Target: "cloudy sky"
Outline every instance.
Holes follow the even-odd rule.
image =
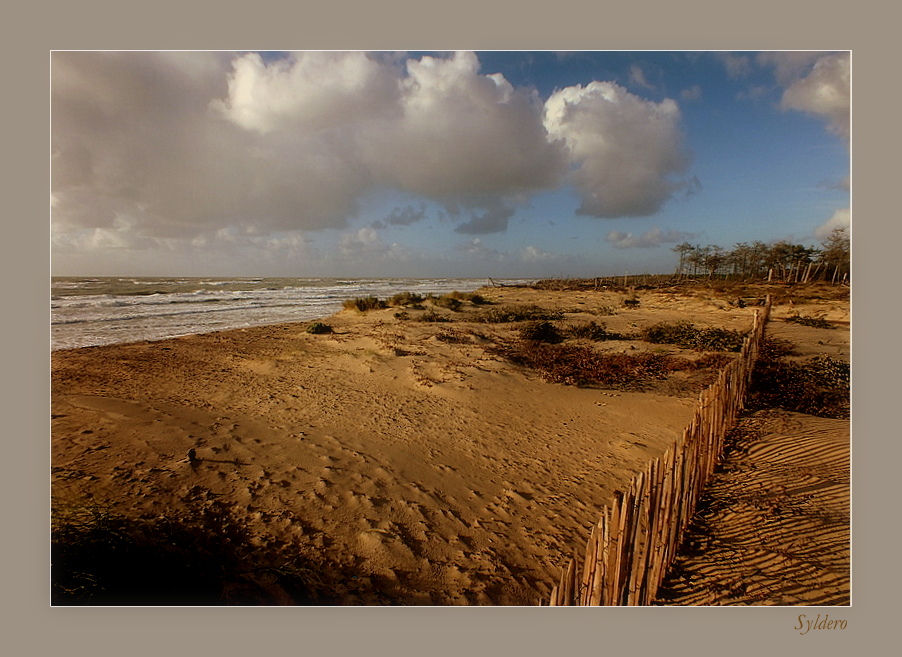
[[[56,52],[52,54],[51,199],[53,275],[552,277],[674,271],[677,242],[730,247],[738,242],[786,240],[816,246],[834,227],[850,224],[850,56],[844,52],[579,52],[235,52]]]

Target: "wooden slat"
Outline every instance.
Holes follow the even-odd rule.
[[[654,600],[657,589],[677,551],[683,534],[707,483],[721,457],[726,433],[734,424],[744,406],[744,401],[772,307],[771,298],[768,294],[763,310],[755,310],[751,329],[746,336],[738,357],[721,370],[715,382],[700,393],[692,419],[680,438],[661,458],[651,461],[645,471],[636,475],[626,490],[615,492],[611,508],[605,507],[587,539],[581,567],[578,553],[574,554],[562,571],[559,584],[553,587],[549,601],[549,606],[647,604]]]

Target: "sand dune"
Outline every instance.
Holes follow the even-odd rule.
[[[850,605],[850,477],[848,421],[774,410],[757,412],[743,421],[741,437],[725,459],[725,470],[717,474],[707,489],[703,508],[686,541],[690,547],[679,557],[671,577],[664,583],[661,594],[668,604],[717,605],[754,604],[785,605]]]
[[[692,414],[699,381],[679,381],[640,392],[550,384],[484,348],[511,335],[516,327],[470,322],[476,307],[455,312],[438,309],[455,320],[449,323],[425,323],[395,318],[396,308],[369,312],[344,311],[328,319],[335,333],[311,336],[302,324],[287,324],[142,343],[61,351],[53,353],[53,497],[68,503],[110,502],[119,513],[135,517],[165,516],[214,502],[225,506],[248,527],[259,544],[286,544],[333,579],[335,604],[530,605],[547,596],[568,556],[581,544],[611,493],[675,440]],[[733,307],[715,296],[689,297],[643,290],[639,308],[623,309],[623,295],[612,291],[554,292],[492,287],[482,292],[496,304],[534,303],[564,311],[567,321],[603,320],[611,331],[629,332],[654,322],[687,319],[702,325],[747,329],[752,309]],[[636,341],[615,341],[598,346],[611,352],[636,349]]]

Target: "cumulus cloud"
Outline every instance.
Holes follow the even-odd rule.
[[[434,199],[466,202],[468,198],[488,194],[507,195],[549,188],[557,184],[565,162],[562,150],[548,139],[541,119],[543,106],[535,91],[515,88],[500,74],[481,75],[476,54],[467,52],[444,59],[431,57],[407,60],[407,74],[400,82],[402,120],[380,122],[359,144],[360,152],[380,183]]]
[[[697,100],[702,97],[702,88],[698,85],[694,85],[684,89],[680,92],[680,96],[682,100],[688,101],[692,101]]]
[[[616,248],[622,249],[629,248],[651,248],[666,244],[673,244],[693,238],[695,234],[671,230],[665,231],[656,227],[638,236],[623,231],[610,231],[604,239]]]
[[[742,55],[734,53],[725,52],[716,54],[725,68],[729,76],[733,78],[740,78],[746,76],[753,70],[752,59],[747,55]]]
[[[643,70],[637,63],[630,66],[629,79],[631,85],[647,89],[654,89],[654,85],[649,83]]]
[[[466,253],[483,258],[497,258],[501,255],[499,251],[493,248],[487,246],[482,242],[481,238],[476,237],[464,243],[454,246],[455,250],[466,252]]]
[[[515,212],[515,209],[500,198],[482,202],[483,208],[479,210],[470,211],[470,220],[458,226],[454,231],[464,234],[487,234],[501,232],[507,230],[508,222]]]
[[[690,160],[682,148],[683,135],[680,129],[680,111],[675,101],[666,99],[659,103],[644,100],[609,82],[593,82],[584,87],[579,85],[556,91],[546,102],[545,123],[551,135],[565,144],[573,164],[572,179],[581,199],[578,214],[601,217],[646,216],[656,213],[670,197],[687,183],[674,178],[686,171]]]
[[[837,180],[825,180],[818,186],[824,189],[831,190],[848,192],[851,188],[851,181],[850,176],[845,176]]]
[[[227,96],[229,60],[220,54],[198,53],[54,53],[52,73],[52,185],[56,203],[53,220],[76,228],[109,224],[116,217],[126,218],[140,234],[156,237],[190,237],[248,220],[272,229],[340,227],[355,212],[358,193],[366,184],[366,176],[347,165],[342,148],[316,135],[299,135],[294,139],[271,139],[249,132],[210,112],[211,99]]]
[[[545,251],[533,245],[529,245],[520,251],[519,256],[522,261],[532,263],[553,261],[561,257],[557,254]]]
[[[685,184],[677,179],[688,163],[681,149],[680,114],[675,101],[648,102],[613,84],[600,82],[557,90],[545,103],[534,88],[516,88],[500,74],[482,71],[476,55],[467,51],[439,57],[353,52],[305,52],[274,58],[251,53],[55,52],[52,57],[51,190],[55,248],[112,249],[173,249],[174,241],[219,248],[269,248],[283,252],[303,247],[286,243],[286,234],[351,227],[365,194],[385,186],[439,205],[453,221],[458,234],[481,235],[506,231],[515,210],[532,194],[571,182],[581,197],[580,214],[601,217],[649,215]],[[368,228],[375,233],[355,231],[344,236],[341,247],[346,253],[391,249],[377,238],[375,227],[411,225],[426,218],[425,205],[401,207]],[[638,68],[633,79],[645,80]]]
[[[339,247],[342,253],[347,254],[352,254],[364,252],[381,252],[386,251],[389,247],[382,239],[374,228],[368,226],[355,231],[345,233],[340,237]]]
[[[807,52],[761,53],[758,60],[763,64],[772,66],[778,83],[785,89],[780,103],[783,109],[802,111],[825,119],[829,132],[848,142],[850,136],[851,76],[851,60],[849,52],[833,53]]]
[[[421,204],[418,208],[414,208],[412,205],[408,205],[403,208],[396,208],[386,217],[385,222],[391,225],[397,225],[406,226],[423,220],[426,216],[426,206]]]
[[[818,59],[824,55],[824,51],[769,51],[758,54],[756,59],[759,64],[773,68],[776,80],[782,87],[788,87],[801,78],[808,72]]]
[[[464,243],[454,246],[455,250],[466,253],[477,261],[485,261],[501,263],[521,263],[529,265],[559,262],[563,262],[568,259],[560,254],[547,251],[533,245],[529,245],[520,249],[508,251],[504,251],[490,247],[483,243],[481,238],[476,237]]]
[[[815,229],[814,235],[817,239],[822,240],[827,239],[835,228],[844,228],[849,229],[851,226],[851,212],[849,208],[843,208],[835,211],[833,215],[822,225]]]
[[[810,73],[787,88],[783,95],[781,104],[782,108],[798,110],[827,119],[828,131],[848,142],[850,135],[850,108],[851,104],[850,71],[850,57],[848,53],[829,55],[818,59]]]
[[[362,52],[305,52],[289,54],[286,58],[267,63],[256,53],[245,54],[232,62],[233,70],[229,78],[227,98],[211,100],[210,106],[216,112],[246,129],[264,133],[294,129],[312,131],[344,126],[399,112],[398,76],[394,69]]]

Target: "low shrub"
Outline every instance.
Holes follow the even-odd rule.
[[[611,339],[617,339],[622,337],[616,334],[609,334],[604,323],[598,324],[594,321],[590,321],[582,324],[568,326],[565,330],[566,337],[581,339],[585,339],[595,341],[601,341]]]
[[[334,332],[331,326],[321,322],[314,322],[307,326],[306,331],[307,333],[316,334],[328,334]]]
[[[538,320],[557,321],[563,319],[563,314],[559,311],[550,311],[534,305],[508,305],[484,309],[473,316],[472,321],[487,323],[509,323],[521,321],[534,321]]]
[[[462,301],[467,301],[474,305],[483,305],[488,303],[487,299],[476,293],[468,293],[460,292],[455,290],[447,295],[446,296]]]
[[[742,331],[712,327],[700,330],[696,338],[694,346],[695,349],[705,351],[719,351],[736,352],[740,351],[744,342],[746,336]]]
[[[434,310],[428,310],[417,318],[419,322],[420,321],[430,323],[451,322],[452,320],[448,317],[435,312]]]
[[[539,342],[520,341],[500,349],[500,353],[511,362],[540,371],[545,381],[570,385],[582,385],[627,386],[641,380],[666,378],[668,373],[689,367],[687,359],[654,353],[624,354],[603,354],[590,347],[583,347],[572,345],[553,345]]]
[[[357,298],[345,300],[343,304],[344,309],[352,310],[356,310],[360,312],[364,312],[377,309],[382,309],[387,307],[386,302],[373,296],[369,296],[370,297]]]
[[[466,344],[471,342],[470,336],[453,331],[447,330],[442,330],[435,336],[437,340],[448,343],[457,344]]]
[[[428,299],[433,305],[446,308],[456,312],[462,305],[462,300],[450,295],[443,295],[441,296],[430,296]]]
[[[418,304],[424,300],[423,296],[418,294],[406,291],[394,295],[388,299],[388,305],[393,306],[409,306],[414,304]]]
[[[680,321],[675,323],[658,323],[647,327],[640,332],[641,339],[654,344],[674,344],[686,348],[691,348],[693,344],[697,331],[690,322],[684,321]]]
[[[746,335],[740,331],[713,327],[700,329],[693,326],[690,322],[681,321],[674,323],[660,323],[647,327],[640,332],[640,336],[643,340],[656,344],[673,344],[683,348],[704,351],[740,351]]]
[[[552,344],[563,342],[563,336],[556,326],[547,321],[532,321],[520,328],[519,335],[522,340],[541,342]]]
[[[802,325],[816,328],[831,329],[836,328],[831,323],[822,318],[797,315],[790,315],[783,320],[790,323],[796,323]]]
[[[850,394],[851,376],[849,364],[826,355],[819,355],[801,361],[785,359],[786,350],[785,343],[776,347],[767,345],[768,339],[760,352],[752,377],[747,403],[748,409],[778,408],[828,418],[848,419],[850,415]]]

